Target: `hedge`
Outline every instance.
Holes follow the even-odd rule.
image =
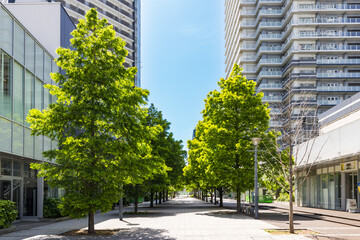
[[[7,200],[0,200],[0,229],[9,227],[16,218],[18,214],[17,210],[15,210],[15,203],[11,201]]]

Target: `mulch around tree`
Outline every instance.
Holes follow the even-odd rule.
[[[119,232],[121,230],[119,229],[114,229],[112,230],[95,230],[95,233],[93,233],[89,234],[87,230],[73,230],[60,234],[63,236],[80,236],[89,235],[100,236],[104,236],[113,235]]]
[[[316,232],[311,230],[305,229],[296,229],[294,234],[305,235],[313,235],[320,234]],[[268,229],[266,230],[265,231],[271,234],[291,234],[288,229]]]

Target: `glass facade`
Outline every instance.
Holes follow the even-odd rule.
[[[38,179],[36,170],[31,169],[30,163],[45,160],[41,152],[57,147],[57,143],[44,136],[31,136],[31,131],[26,119],[30,109],[37,108],[41,110],[47,107],[54,100],[47,89],[44,89],[44,84],[53,84],[49,73],[58,71],[58,67],[54,62],[53,58],[13,16],[8,12],[4,6],[0,4],[0,137],[0,199],[13,200],[16,204],[19,218],[28,217],[42,217],[42,200],[38,201],[45,196],[57,196],[57,190],[48,188],[43,189],[42,179]]]
[[[51,72],[59,71],[55,63],[53,65],[53,57],[45,51],[43,47],[1,6],[0,11],[0,81],[0,130],[1,136],[6,136],[0,140],[0,151],[26,157],[33,159],[44,160],[41,153],[45,150],[51,149],[51,144],[50,140],[41,136],[35,137],[30,135],[29,123],[26,122],[26,117],[30,109],[35,108],[44,109],[52,102],[52,98],[48,90],[43,87],[44,84],[52,83],[50,76]]]
[[[298,179],[297,200],[298,206],[321,208],[325,209],[342,210],[346,210],[346,203],[347,199],[356,199],[358,206],[360,206],[359,199],[359,193],[357,189],[358,175],[359,170],[347,171],[340,171],[340,165],[328,165],[330,166],[315,169],[304,181],[304,177],[300,175]],[[304,184],[300,184],[303,180]]]

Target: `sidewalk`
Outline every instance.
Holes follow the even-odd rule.
[[[77,237],[73,236],[62,236],[59,234],[75,229],[87,228],[87,219],[71,220],[40,226],[26,230],[17,231],[9,234],[1,235],[0,240],[35,239],[127,239],[131,240],[144,239],[215,239],[238,239],[245,240],[249,239],[280,240],[302,240],[307,238],[300,235],[271,235],[262,229],[276,229],[277,227],[260,220],[256,220],[242,214],[236,214],[232,211],[220,208],[193,198],[177,198],[151,208],[143,206],[138,209],[143,213],[136,215],[124,215],[124,221],[118,221],[118,210],[112,211],[103,215],[99,214],[95,215],[95,229],[116,229],[120,231],[112,236],[81,236]]]
[[[360,213],[351,213],[343,211],[335,210],[325,209],[306,207],[301,207],[295,206],[295,202],[294,204],[294,213],[301,213],[312,214],[315,216],[313,217],[319,216],[323,216],[336,218],[340,218],[344,220],[346,220],[359,221],[359,226],[360,228]],[[279,209],[288,210],[289,208],[289,203],[285,202],[275,202],[273,203],[259,203],[260,211],[262,207],[263,208],[275,208]],[[234,203],[236,208],[236,200],[234,199],[224,199],[224,203],[231,203],[231,208],[233,208]]]

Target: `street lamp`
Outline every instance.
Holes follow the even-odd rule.
[[[257,162],[257,147],[261,139],[262,138],[251,138],[252,142],[255,147],[255,219],[258,219],[258,184],[257,167],[258,163]]]

